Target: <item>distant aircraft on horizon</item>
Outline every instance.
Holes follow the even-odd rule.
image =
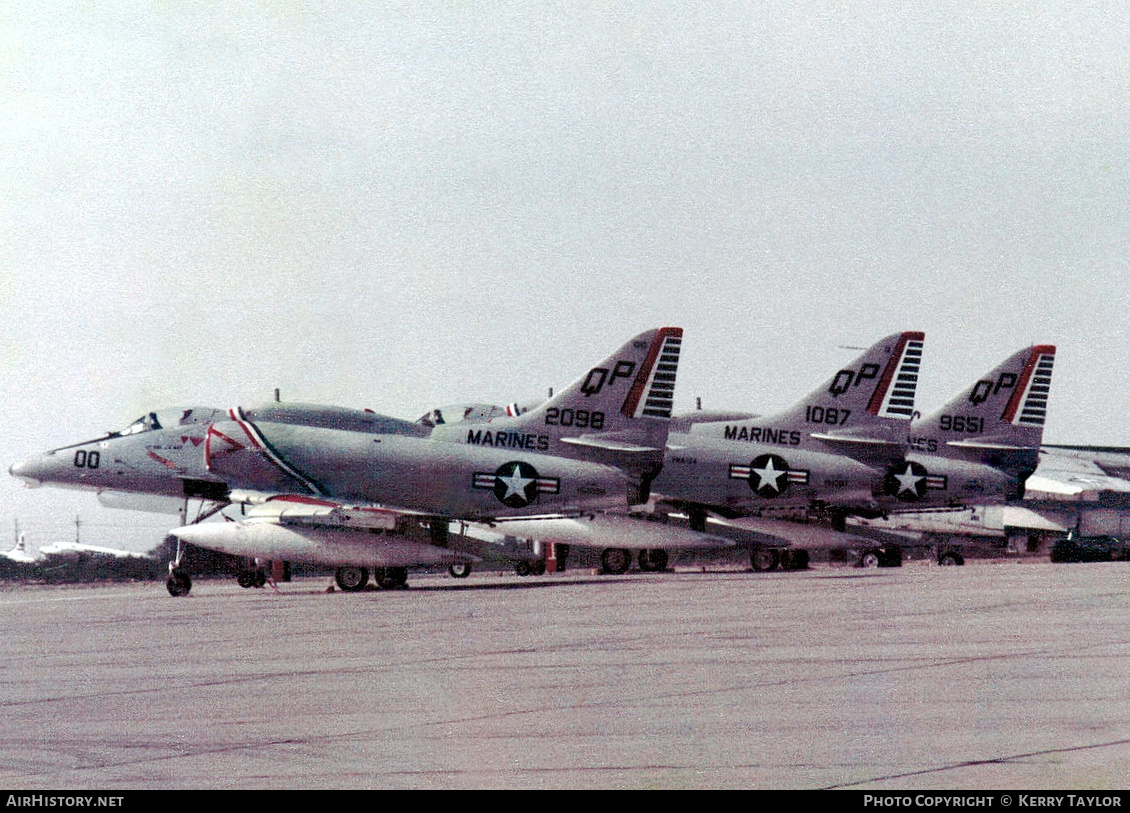
[[[4,552],[0,552],[0,556],[10,561],[23,564],[30,564],[38,561],[39,558],[27,552],[24,534],[20,533],[14,548],[9,551]]]
[[[84,554],[109,556],[120,559],[136,558],[145,559],[150,558],[148,554],[134,552],[121,549],[65,541],[39,547],[40,557],[52,557],[59,556],[69,558],[74,558]]]

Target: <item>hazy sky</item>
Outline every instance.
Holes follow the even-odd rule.
[[[286,399],[356,406],[409,418],[454,400],[529,400],[570,382],[638,331],[674,324],[686,329],[676,405],[771,410],[799,398],[872,341],[901,329],[927,332],[919,408],[931,410],[1013,351],[1033,342],[1059,345],[1046,440],[1130,445],[1127,323],[1130,226],[1130,10],[1119,2],[725,3],[439,3],[14,2],[0,14],[0,322],[2,464],[120,427],[150,408],[195,404],[225,406],[264,402],[278,386]],[[75,514],[83,516],[83,541],[146,547],[161,540],[171,518],[102,509],[91,496],[24,487],[0,477],[0,522],[19,520],[33,545],[73,537]]]

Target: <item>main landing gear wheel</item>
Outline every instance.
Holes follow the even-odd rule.
[[[469,576],[472,570],[472,565],[469,563],[454,563],[449,566],[449,573],[454,578],[465,578]]]
[[[779,554],[777,550],[770,548],[758,548],[751,552],[750,560],[752,569],[759,572],[773,570],[778,567],[780,560]]]
[[[640,570],[646,572],[660,572],[666,570],[668,563],[668,555],[666,551],[662,549],[640,549],[638,556],[638,562]]]
[[[544,575],[546,571],[546,564],[544,560],[537,560],[532,564],[531,569],[532,575],[539,576]]]
[[[793,548],[781,552],[780,561],[780,565],[783,569],[793,571],[804,570],[808,569],[810,557],[808,550]]]
[[[953,552],[946,552],[939,556],[938,564],[942,566],[960,566],[964,565],[964,559],[961,554]]]
[[[255,570],[248,570],[240,572],[237,576],[237,582],[241,588],[262,588],[266,585],[267,577],[265,571],[260,568]]]
[[[515,572],[517,576],[524,577],[530,575],[531,571],[531,567],[529,563],[523,560],[519,560],[515,566]]]
[[[611,548],[603,551],[601,557],[602,571],[607,574],[616,575],[620,575],[627,572],[631,563],[631,554],[628,550]]]
[[[190,593],[192,585],[191,579],[187,573],[179,570],[171,571],[166,583],[169,594],[174,597],[181,597],[186,596]]]
[[[865,568],[878,568],[880,561],[879,553],[875,551],[865,551],[860,559],[859,566]]]
[[[378,585],[381,589],[389,590],[408,586],[407,585],[408,572],[406,567],[389,567],[385,568],[377,568],[375,572],[375,578]]]
[[[363,590],[367,584],[369,579],[369,572],[367,568],[350,566],[338,567],[335,576],[335,580],[339,588],[346,592],[357,592]]]
[[[879,567],[902,567],[902,549],[898,546],[892,546],[884,549],[880,558]]]

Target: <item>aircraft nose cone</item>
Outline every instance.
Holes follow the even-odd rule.
[[[190,544],[199,544],[201,535],[198,526],[193,525],[176,528],[169,532],[169,535],[183,542]]]
[[[36,465],[35,460],[26,460],[11,465],[8,472],[13,476],[22,480],[27,487],[37,487],[42,485],[42,481],[35,476],[39,471],[39,467]]]

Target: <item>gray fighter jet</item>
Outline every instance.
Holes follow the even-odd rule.
[[[650,481],[661,466],[682,330],[663,327],[637,336],[601,365],[532,414],[476,430],[475,443],[464,447],[432,440],[429,427],[364,411],[281,405],[223,413],[203,408],[151,413],[124,430],[14,465],[11,473],[29,482],[210,501],[191,526],[174,532],[182,541],[241,555],[343,563],[337,578],[343,589],[361,589],[369,578],[364,562],[376,565],[387,586],[405,581],[408,564],[469,564],[476,557],[448,549],[448,519],[490,521],[501,517],[567,515],[646,502]],[[192,585],[178,557],[171,567],[168,588],[173,595],[185,595]],[[238,522],[203,524],[200,520],[234,503],[243,510]],[[429,528],[423,541],[408,537],[423,524]]]
[[[761,455],[748,470],[762,473],[755,482],[761,495],[772,498],[785,496],[779,471],[802,468],[792,461],[798,451],[811,450],[846,455],[879,470],[879,479],[861,483],[867,495],[857,504],[835,498],[824,501],[851,513],[898,510],[911,502],[921,507],[968,505],[970,500],[999,502],[1022,493],[1023,481],[1035,469],[1056,348],[1042,344],[1015,353],[933,414],[911,423],[924,334],[908,332],[887,337],[792,407],[776,415],[737,421],[701,421],[689,416],[691,434],[746,442]]]
[[[903,457],[907,425],[911,414],[922,343],[922,333],[902,333],[885,339],[803,402],[767,422],[754,419],[706,422],[697,414],[673,423],[685,431],[669,434],[664,465],[651,487],[662,502],[690,515],[690,527],[683,535],[686,548],[708,545],[718,537],[705,534],[709,514],[730,518],[791,516],[816,506],[852,506],[859,510],[878,511],[873,490],[884,475],[881,469],[843,453],[845,446],[864,460],[889,460]],[[631,564],[633,548],[618,547],[631,537],[632,518],[604,518],[600,534],[592,531],[592,523],[559,523],[546,531],[557,541],[567,541],[573,528],[579,530],[572,544],[592,544],[600,538],[608,539],[600,557],[605,572],[624,573]],[[488,427],[504,428],[510,419],[498,417],[455,427],[436,426],[432,438],[475,445]],[[638,555],[642,570],[662,569],[669,559],[665,549],[659,547],[654,524],[634,524],[639,533]],[[548,425],[573,418],[544,405],[528,414]],[[588,381],[591,387],[611,386],[627,375],[614,369]],[[756,567],[773,566],[765,557],[779,555],[758,545],[752,558]],[[668,532],[663,542],[669,544],[673,539]]]
[[[764,442],[747,468],[735,468],[733,476],[751,475],[750,487],[777,506],[808,496],[808,511],[827,517],[834,530],[845,531],[846,516],[878,516],[913,508],[999,504],[1023,495],[1024,482],[1036,467],[1056,348],[1042,344],[1018,351],[932,415],[910,423],[922,334],[904,334],[883,340],[855,363],[781,416],[740,423],[693,425],[691,435],[713,431],[715,436],[771,438],[779,447],[778,451],[764,450]],[[811,484],[815,475],[826,486],[843,477],[843,463],[810,470],[805,450],[816,445],[839,450],[867,464],[869,470],[847,475],[847,481],[862,487],[855,490],[791,491],[794,482]],[[686,507],[732,517],[751,516],[750,506],[712,503],[687,488],[688,481],[672,482],[678,475],[675,454],[653,488],[678,504],[694,498]],[[896,348],[885,366],[874,356],[885,344]],[[854,391],[852,385],[870,368],[863,381],[875,380],[875,386]],[[835,429],[812,428],[813,418],[837,425]],[[865,551],[864,560],[877,561],[887,551]],[[773,562],[771,553],[756,551],[762,565]],[[836,407],[828,404],[838,390],[843,399]],[[680,444],[686,435],[671,434],[670,444]],[[857,424],[850,416],[869,416]],[[759,516],[773,516],[763,509]]]
[[[913,415],[924,341],[923,332],[901,332],[881,339],[854,360],[793,405],[777,413],[764,416],[734,413],[731,417],[719,419],[709,413],[695,412],[675,417],[671,430],[786,450],[800,449],[852,457],[868,464],[884,465],[904,455],[908,427]]]
[[[1055,352],[1051,346],[1035,346],[1016,353],[932,415],[912,424],[924,335],[905,331],[882,339],[792,407],[774,415],[689,413],[673,420],[665,466],[652,487],[660,502],[688,514],[690,529],[705,532],[712,516],[763,538],[750,552],[754,569],[772,569],[782,562],[804,563],[791,546],[829,545],[861,549],[863,562],[894,564],[902,560],[893,539],[868,540],[847,532],[847,516],[876,517],[903,510],[1001,503],[1022,493],[1024,481],[1035,467]],[[640,569],[654,569],[667,561],[666,551],[646,547],[653,536],[648,526],[638,524]],[[606,572],[626,571],[631,559],[631,548],[606,548],[601,555]],[[832,532],[818,532],[811,522],[831,525]],[[564,526],[557,527],[555,539],[565,541]],[[580,544],[594,537],[589,532],[577,535]]]

